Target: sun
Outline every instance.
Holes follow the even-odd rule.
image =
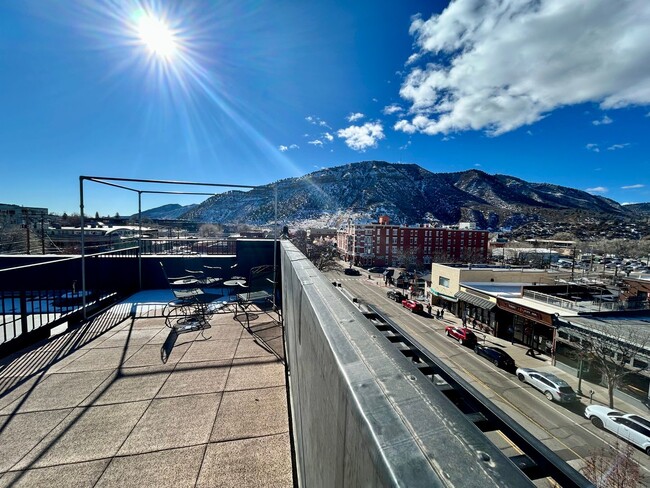
[[[168,60],[174,57],[179,47],[178,39],[175,32],[161,19],[152,16],[148,14],[142,14],[137,21],[137,31],[139,39],[148,49],[152,55]]]

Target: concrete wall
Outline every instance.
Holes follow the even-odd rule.
[[[281,258],[286,346],[292,421],[299,485],[305,487],[352,487],[369,486],[452,487],[531,486],[530,481],[488,441],[486,437],[361,314],[289,241],[282,241]]]

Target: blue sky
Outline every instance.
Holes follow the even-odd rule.
[[[355,161],[380,160],[418,164],[436,173],[475,169],[578,188],[622,202],[650,202],[649,140],[650,118],[650,2],[639,0],[616,2],[601,0],[490,0],[383,2],[335,0],[122,1],[10,0],[0,3],[0,202],[46,207],[56,212],[78,212],[79,175],[194,181],[257,185]],[[134,194],[86,183],[86,213],[129,214],[138,210]],[[203,198],[144,195],[143,208],[169,203],[189,203]]]

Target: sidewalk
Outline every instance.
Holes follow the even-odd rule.
[[[577,377],[552,364],[552,360],[549,355],[536,353],[534,358],[526,354],[530,347],[516,342],[512,345],[509,340],[496,337],[468,327],[477,335],[479,343],[495,346],[503,349],[515,360],[516,366],[530,368],[551,373],[566,381],[577,392],[578,381]],[[607,387],[588,382],[583,379],[581,384],[582,396],[580,400],[583,405],[587,406],[590,402],[589,394],[590,390],[594,391],[592,400],[593,404],[608,406],[609,404]],[[648,418],[650,413],[648,409],[640,407],[619,397],[614,397],[614,408],[627,413],[635,413]],[[456,317],[448,311],[445,311],[444,319],[440,320],[431,318],[436,324],[445,327],[450,325],[462,327],[462,320]],[[438,307],[434,307],[432,311],[433,315]]]

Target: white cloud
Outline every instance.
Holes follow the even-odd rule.
[[[598,186],[600,187],[588,188],[584,191],[586,191],[590,193],[604,193],[608,192],[608,189],[606,187]]]
[[[386,115],[391,115],[397,113],[403,112],[403,109],[400,105],[396,104],[392,104],[385,107],[384,106],[383,113]]]
[[[632,185],[622,186],[621,189],[636,189],[643,188],[646,186],[643,184],[634,184]]]
[[[327,132],[326,131],[323,135],[323,136],[327,141],[332,142],[334,140],[334,136],[331,134]]]
[[[376,147],[378,141],[384,138],[383,127],[380,122],[368,122],[361,126],[351,126],[347,128],[339,130],[337,133],[337,137],[345,139],[345,142],[351,149],[359,151],[365,151],[366,149]]]
[[[349,122],[353,122],[360,119],[364,118],[366,116],[362,113],[352,113],[347,117],[347,121]]]
[[[597,126],[600,125],[607,125],[612,123],[613,121],[611,118],[606,115],[604,115],[602,119],[598,120],[594,120],[593,119],[592,124]]]
[[[316,146],[321,147],[323,146],[323,142],[321,140],[317,139],[316,140],[308,141],[308,144]]]
[[[598,144],[592,143],[590,143],[585,146],[587,150],[589,150],[595,152],[600,152],[600,148],[599,148]]]
[[[292,144],[288,146],[284,145],[280,145],[279,148],[279,149],[281,152],[285,152],[289,150],[299,149],[299,146],[296,144]]]
[[[477,167],[481,167],[481,164],[479,163],[475,163],[474,166]]]
[[[608,147],[607,150],[613,151],[626,148],[626,147],[630,146],[630,143],[624,143],[622,144],[614,144]]]
[[[317,125],[323,127],[331,128],[327,123],[327,122],[323,120],[319,117],[313,116],[309,115],[311,116],[306,116],[305,119],[306,121],[313,125]]]
[[[413,65],[400,90],[401,96],[410,103],[413,117],[409,123],[396,124],[396,129],[411,133],[416,131],[431,134],[468,130],[483,130],[492,135],[498,135],[538,121],[557,108],[588,102],[597,102],[603,110],[650,103],[650,79],[643,67],[650,63],[650,2],[646,0],[613,1],[609,0],[542,0],[534,1],[512,0],[455,0],[440,14],[427,19],[415,17],[410,28],[420,55],[431,63]]]

